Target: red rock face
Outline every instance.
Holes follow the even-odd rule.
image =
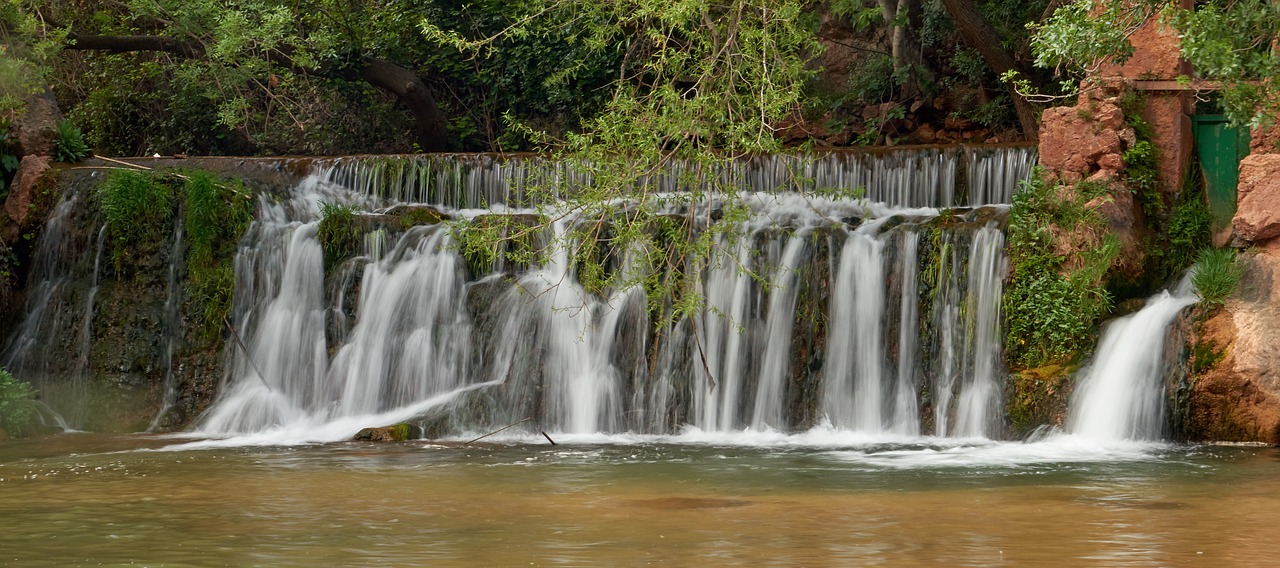
[[[1059,107],[1048,109],[1043,113],[1040,131],[1040,163],[1051,175],[1069,183],[1085,179],[1112,180],[1123,168],[1122,154],[1134,138],[1132,130],[1126,126],[1123,113],[1115,103],[1115,98],[1088,98],[1082,94],[1080,105],[1072,107]]]
[[[4,208],[6,215],[13,221],[15,226],[19,226],[24,223],[31,209],[31,204],[35,197],[38,181],[43,174],[50,169],[50,160],[48,156],[27,155],[22,160],[10,189]]]
[[[1182,60],[1180,52],[1180,42],[1174,30],[1159,22],[1159,17],[1154,17],[1143,24],[1128,38],[1134,47],[1134,54],[1121,65],[1105,64],[1101,66],[1100,75],[1104,77],[1122,77],[1128,79],[1161,80],[1173,80],[1189,71]]]
[[[1257,128],[1251,131],[1251,135],[1250,154],[1280,154],[1280,125],[1274,125],[1269,128]]]
[[[1190,96],[1181,92],[1147,92],[1141,116],[1151,127],[1154,134],[1152,142],[1157,148],[1158,177],[1161,191],[1170,195],[1175,194],[1181,189],[1186,168],[1190,161],[1193,149],[1192,124],[1189,115]]]
[[[1232,221],[1233,228],[1237,236],[1249,242],[1260,242],[1280,236],[1280,154],[1251,154],[1241,161],[1239,182],[1237,188],[1237,211]]]

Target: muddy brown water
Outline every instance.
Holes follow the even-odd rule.
[[[1020,566],[1273,566],[1280,537],[1280,451],[1271,447],[1161,446],[1111,458],[1024,458],[1039,451],[1010,444],[983,446],[877,445],[834,447],[724,445],[659,442],[535,444],[532,439],[466,447],[418,442],[391,444],[342,443],[296,447],[164,450],[176,441],[158,437],[82,434],[0,443],[0,566],[824,566],[1001,565]]]

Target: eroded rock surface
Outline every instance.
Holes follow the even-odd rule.
[[[1280,154],[1252,154],[1243,159],[1240,165],[1240,175],[1237,190],[1237,210],[1232,223],[1236,235],[1245,241],[1256,243],[1280,236]]]
[[[27,155],[22,160],[9,191],[8,196],[4,204],[4,210],[8,218],[16,225],[21,225],[26,222],[27,218],[31,211],[31,205],[35,200],[39,180],[51,167],[49,156]]]
[[[1196,439],[1222,441],[1258,441],[1280,446],[1280,342],[1275,341],[1280,335],[1280,243],[1273,243],[1249,255],[1241,256],[1244,272],[1239,290],[1226,306],[1195,326],[1195,367],[1201,368],[1194,378],[1188,411],[1189,434]]]

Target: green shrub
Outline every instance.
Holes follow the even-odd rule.
[[[12,140],[13,138],[11,122],[7,117],[0,117],[0,202],[4,201],[7,196],[9,186],[20,164],[20,159],[16,154],[17,150],[13,146]]]
[[[68,163],[79,162],[90,155],[90,151],[84,140],[82,132],[68,120],[64,119],[56,122],[55,141],[55,150],[54,157],[56,161]]]
[[[361,252],[363,232],[356,224],[354,210],[350,205],[334,204],[321,202],[322,218],[319,224],[318,231],[318,238],[323,248],[326,267],[332,267],[347,258],[357,255]]]
[[[1004,297],[1006,359],[1025,368],[1032,368],[1066,361],[1088,350],[1096,332],[1096,323],[1111,311],[1112,297],[1104,285],[1105,277],[1119,255],[1120,242],[1114,234],[1105,234],[1100,247],[1078,253],[1082,262],[1072,271],[1063,266],[1064,259],[1055,255],[1055,227],[1062,231],[1070,231],[1082,223],[1101,230],[1103,224],[1096,212],[1086,208],[1085,203],[1096,197],[1099,188],[1088,185],[1077,186],[1065,200],[1055,185],[1044,182],[1038,170],[1015,196],[1009,219],[1008,236],[1012,277]]]
[[[0,428],[15,436],[22,435],[26,430],[35,411],[35,407],[33,403],[35,391],[29,384],[17,380],[4,369],[0,369]]]
[[[1222,249],[1206,248],[1200,253],[1192,280],[1203,305],[1211,309],[1221,306],[1234,292],[1242,276],[1242,270],[1237,262],[1236,253],[1231,249]]]

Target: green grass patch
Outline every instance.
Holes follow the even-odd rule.
[[[201,323],[201,331],[208,341],[220,336],[222,323],[230,314],[234,289],[234,257],[239,239],[253,219],[253,202],[248,191],[239,183],[219,183],[209,172],[197,171],[190,174],[184,186],[184,226],[187,242],[187,275],[186,298],[188,309]]]
[[[129,170],[115,170],[108,174],[98,192],[98,196],[112,246],[112,255],[117,275],[122,274],[124,262],[130,255],[151,252],[166,238],[171,227],[173,212],[173,190],[169,185],[156,179],[148,172]]]
[[[1200,253],[1192,279],[1203,306],[1210,309],[1219,307],[1235,292],[1242,275],[1242,270],[1237,261],[1236,252],[1232,249],[1222,249],[1206,248]]]

